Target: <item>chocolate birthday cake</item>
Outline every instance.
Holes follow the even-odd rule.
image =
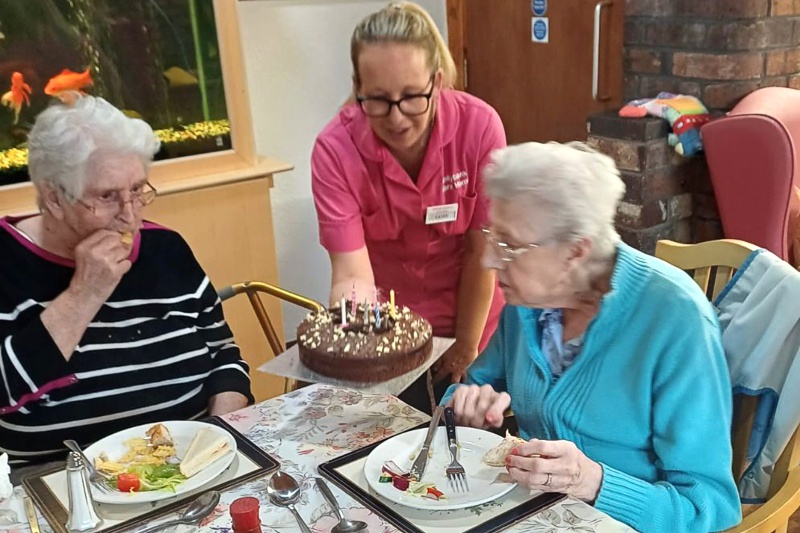
[[[432,329],[429,322],[406,307],[397,307],[392,315],[388,303],[380,304],[377,314],[374,305],[359,304],[354,308],[351,302],[346,302],[344,320],[341,307],[335,307],[322,312],[309,314],[299,326],[297,332],[300,361],[309,369],[323,375],[344,380],[365,383],[385,381],[406,373],[423,364],[430,354],[432,343]]]

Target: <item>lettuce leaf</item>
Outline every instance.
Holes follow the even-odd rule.
[[[129,473],[133,473],[140,479],[141,487],[140,491],[167,490],[174,493],[177,486],[186,481],[187,478],[180,473],[179,465],[167,464],[162,465],[131,466],[128,470]]]

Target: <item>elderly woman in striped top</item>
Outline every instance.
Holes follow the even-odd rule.
[[[9,453],[13,462],[35,463],[64,456],[63,440],[68,438],[86,444],[127,427],[163,420],[188,419],[231,412],[252,402],[248,369],[226,323],[216,292],[185,241],[175,232],[143,220],[143,207],[154,200],[157,191],[148,183],[148,166],[160,144],[147,123],[129,118],[101,98],[78,97],[72,106],[58,103],[41,113],[29,135],[29,171],[38,195],[39,215],[0,219],[0,359],[3,392],[0,396],[0,451]]]

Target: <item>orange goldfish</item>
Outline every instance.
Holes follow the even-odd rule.
[[[31,92],[31,88],[24,80],[23,74],[19,72],[13,72],[11,78],[11,87],[9,91],[3,94],[0,98],[0,104],[4,105],[14,110],[15,115],[14,124],[17,124],[20,111],[24,102],[30,106],[30,100],[29,96]]]
[[[65,69],[59,74],[49,80],[44,90],[45,94],[52,96],[57,97],[62,93],[69,91],[76,91],[85,94],[81,89],[85,87],[93,85],[93,81],[88,68],[83,73],[78,73]]]

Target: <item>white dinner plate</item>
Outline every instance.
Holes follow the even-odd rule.
[[[484,454],[504,440],[500,436],[484,430],[466,427],[457,427],[456,434],[460,447],[458,460],[466,470],[469,492],[455,492],[450,488],[445,470],[450,461],[445,426],[439,426],[433,438],[430,455],[421,481],[435,483],[437,489],[443,492],[447,498],[437,500],[413,495],[395,488],[392,483],[380,483],[379,479],[384,462],[392,460],[407,473],[422,446],[427,430],[423,428],[403,433],[387,440],[379,445],[369,454],[364,465],[364,474],[371,489],[383,498],[408,507],[430,510],[445,510],[466,508],[495,500],[512,490],[516,485],[507,474],[505,468],[490,467],[482,462]]]
[[[92,486],[92,495],[97,502],[115,504],[134,504],[164,500],[201,487],[220,475],[234,459],[237,448],[236,442],[232,435],[218,426],[196,421],[169,421],[161,423],[169,430],[175,444],[177,457],[182,458],[194,437],[200,429],[207,428],[227,438],[230,446],[230,451],[184,482],[177,486],[174,493],[168,490],[146,491],[127,493],[116,491],[106,493]],[[104,451],[110,460],[116,460],[123,456],[127,450],[125,441],[135,438],[144,438],[147,430],[155,424],[146,424],[118,432],[102,439],[88,447],[84,452],[88,459],[93,462]]]

